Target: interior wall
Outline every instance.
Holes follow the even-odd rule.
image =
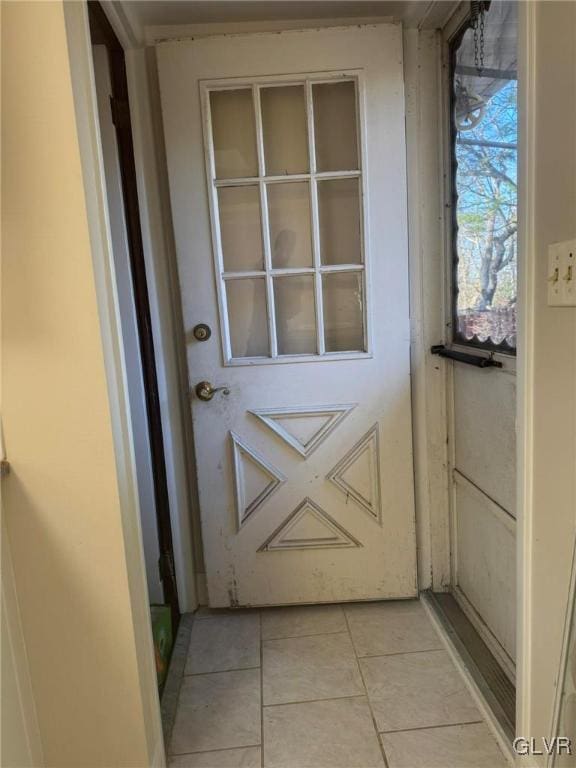
[[[1,623],[0,637],[1,645],[1,663],[0,682],[1,686],[0,705],[1,722],[0,727],[0,765],[15,768],[39,768],[44,765],[41,742],[28,662],[21,621],[9,542],[3,514],[1,538],[2,556]]]
[[[146,600],[142,558],[134,555],[133,541],[141,548],[136,508],[123,507],[128,491],[126,477],[118,472],[113,414],[123,403],[109,396],[95,266],[102,254],[93,257],[83,175],[78,131],[90,132],[90,120],[75,111],[71,76],[82,77],[90,84],[88,27],[84,5],[55,2],[2,4],[2,84],[3,414],[4,439],[12,470],[2,482],[5,521],[12,552],[16,589],[45,763],[56,766],[137,766],[161,764],[162,742],[149,623],[145,624]],[[76,18],[76,39],[70,36],[64,9]],[[83,55],[72,68],[68,54],[77,42]]]
[[[526,305],[522,321],[525,340],[521,356],[526,402],[521,412],[523,432],[522,451],[527,464],[520,486],[528,517],[523,532],[526,554],[522,631],[527,639],[523,665],[527,675],[520,707],[522,733],[540,737],[549,735],[560,660],[563,627],[570,579],[570,565],[575,539],[576,471],[576,309],[547,307],[548,244],[574,238],[576,233],[576,3],[536,2],[523,9],[528,48],[527,75],[530,89],[523,96],[527,109],[527,140],[523,148],[522,172],[527,185],[524,244],[527,254],[526,273],[523,277]]]

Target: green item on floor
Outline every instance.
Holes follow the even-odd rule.
[[[170,606],[164,605],[150,605],[151,612],[152,630],[155,653],[158,686],[161,688],[166,678],[173,641],[172,635],[171,616]]]

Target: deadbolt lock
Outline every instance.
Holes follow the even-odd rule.
[[[215,394],[220,391],[225,395],[229,395],[230,391],[227,386],[213,387],[211,383],[207,381],[200,381],[195,388],[195,392],[198,398],[203,401],[211,401]]]
[[[201,323],[194,326],[193,330],[193,334],[196,340],[201,341],[207,341],[211,336],[211,328],[207,324]]]

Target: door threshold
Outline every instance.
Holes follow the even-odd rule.
[[[515,737],[516,688],[498,661],[452,595],[448,593],[435,593],[427,590],[421,594],[421,600],[444,639],[450,653],[469,683],[481,708],[506,754],[509,758],[513,758],[512,743]]]

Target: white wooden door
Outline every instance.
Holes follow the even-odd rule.
[[[399,25],[384,25],[217,37],[165,43],[157,48],[171,198],[185,326],[209,601],[212,606],[289,604],[408,597],[417,593],[410,398],[408,273],[402,37]],[[224,389],[205,402],[193,393],[201,380]],[[207,340],[197,340],[193,329],[203,323],[213,332]]]

